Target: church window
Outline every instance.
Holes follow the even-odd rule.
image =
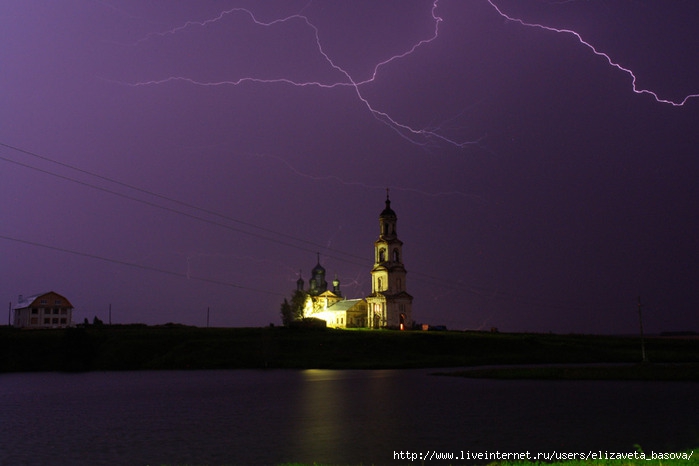
[[[379,250],[379,262],[384,262],[385,260],[386,250],[382,248],[382,249]]]
[[[377,289],[378,291],[382,291],[383,283],[383,281],[381,277],[380,276],[377,280]]]
[[[401,291],[402,282],[400,278],[398,278],[396,282],[397,287],[397,291]]]
[[[399,251],[398,249],[394,249],[393,252],[393,258],[394,262],[399,262]]]

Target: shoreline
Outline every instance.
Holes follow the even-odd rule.
[[[540,380],[563,381],[652,381],[675,382],[699,382],[699,363],[648,363],[587,364],[525,365],[510,365],[463,368],[451,371],[438,371],[432,375],[481,379],[508,380]]]
[[[245,328],[203,328],[172,325],[155,327],[139,326],[96,326],[51,330],[21,330],[0,326],[0,373],[44,371],[83,372],[88,371],[234,369],[450,369],[454,372],[467,368],[470,376],[485,374],[486,366],[496,366],[514,379],[511,365],[526,373],[516,378],[531,378],[534,374],[524,366],[562,365],[580,369],[581,365],[638,365],[641,358],[639,338],[610,336],[433,331],[294,329],[279,327]],[[639,366],[659,371],[668,364],[689,363],[695,374],[699,363],[699,338],[651,337],[646,339],[646,354],[651,363]],[[686,374],[677,380],[696,380]],[[506,378],[502,372],[496,377]]]

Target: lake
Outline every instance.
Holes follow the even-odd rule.
[[[169,371],[1,374],[0,464],[121,464],[128,465],[194,464],[274,464],[291,461],[342,464],[422,464],[400,459],[400,452],[465,454],[469,452],[544,452],[633,451],[636,443],[646,451],[664,452],[699,447],[699,419],[697,415],[699,383],[582,381],[501,381],[432,376],[433,370],[365,370],[280,370]],[[464,460],[431,460],[424,464],[474,464]]]

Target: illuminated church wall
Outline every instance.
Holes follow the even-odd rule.
[[[374,244],[375,262],[371,272],[372,293],[365,298],[347,299],[341,293],[339,280],[335,277],[332,291],[328,290],[325,270],[320,263],[320,257],[312,270],[304,308],[304,317],[318,318],[326,321],[327,327],[342,328],[360,327],[379,328],[408,329],[412,327],[412,296],[406,292],[406,271],[403,263],[402,244],[397,235],[397,216],[390,206],[390,200],[387,195],[385,208],[379,216],[379,237]],[[299,290],[303,291],[303,281],[300,277],[297,284]]]

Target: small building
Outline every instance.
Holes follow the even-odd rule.
[[[65,297],[57,293],[52,291],[25,297],[20,294],[17,305],[14,308],[14,327],[21,328],[64,328],[72,325],[72,316],[73,306]]]

